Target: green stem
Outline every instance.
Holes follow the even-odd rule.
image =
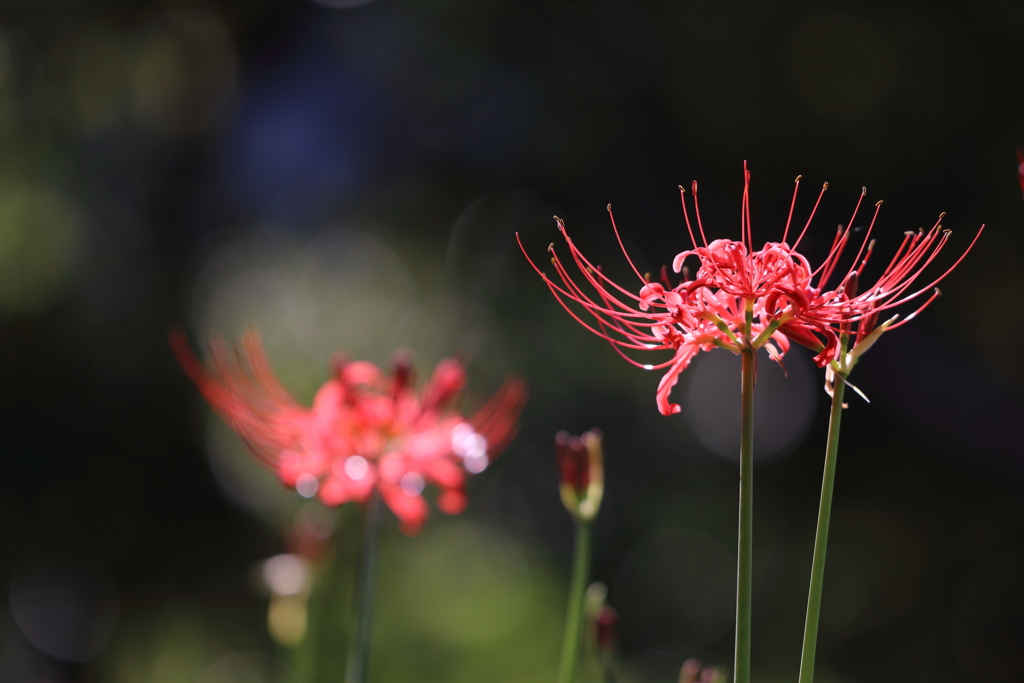
[[[840,428],[843,406],[843,397],[846,384],[844,376],[837,373],[835,377],[823,476],[808,598],[799,677],[798,683],[812,683],[813,677],[828,533],[835,475]]]
[[[742,354],[742,404],[741,425],[739,518],[738,549],[734,683],[749,683],[750,677],[752,565],[752,514],[753,492],[752,482],[753,466],[753,400],[756,365],[755,351],[748,347]]]
[[[589,581],[591,525],[588,521],[576,520],[576,529],[572,572],[561,659],[557,679],[558,683],[573,683],[575,676],[583,637],[584,609],[584,595]]]
[[[345,683],[364,683],[367,679],[367,668],[371,636],[376,570],[378,536],[379,496],[375,491],[365,506],[363,517],[363,527],[355,578],[353,598],[354,623],[346,666]]]

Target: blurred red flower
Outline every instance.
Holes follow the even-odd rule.
[[[389,376],[372,363],[335,357],[334,376],[319,389],[310,409],[300,404],[285,390],[273,373],[257,333],[247,330],[236,353],[220,338],[210,339],[211,362],[204,366],[195,357],[183,332],[171,331],[171,344],[180,364],[215,411],[243,438],[257,459],[275,471],[282,482],[306,497],[316,495],[331,507],[348,501],[365,502],[375,488],[399,519],[404,533],[417,534],[429,511],[422,494],[427,483],[438,486],[437,506],[451,515],[466,507],[465,474],[481,472],[506,446],[517,430],[517,419],[526,398],[525,383],[510,378],[480,411],[467,420],[454,405],[466,381],[465,368],[459,359],[442,360],[423,390],[416,392],[411,362],[400,356]]]

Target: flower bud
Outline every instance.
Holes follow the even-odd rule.
[[[597,514],[603,493],[603,460],[601,442],[601,432],[595,428],[578,437],[571,436],[568,432],[562,431],[557,434],[555,440],[555,449],[560,478],[560,493],[564,504],[572,516],[581,521],[592,521]]]

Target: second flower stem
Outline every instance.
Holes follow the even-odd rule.
[[[573,683],[577,669],[583,634],[583,627],[585,619],[584,608],[584,595],[589,581],[591,525],[588,521],[576,520],[575,524],[576,528],[572,572],[561,659],[557,679],[558,683]]]
[[[843,397],[846,384],[844,377],[837,372],[833,386],[833,397],[823,473],[822,486],[814,548],[798,683],[812,683],[813,678],[824,571],[839,440],[840,426],[843,408]]]
[[[354,626],[352,630],[345,676],[345,683],[364,683],[367,679],[367,668],[371,637],[377,558],[379,507],[379,495],[375,491],[367,502],[363,511],[363,526],[353,589],[353,598]]]
[[[752,508],[753,490],[752,485],[753,463],[753,400],[756,365],[755,350],[747,349],[742,352],[742,390],[740,472],[737,584],[734,677],[734,683],[749,683],[750,678],[752,567]]]

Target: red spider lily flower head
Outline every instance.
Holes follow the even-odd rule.
[[[604,486],[602,442],[602,435],[599,430],[593,429],[580,436],[572,436],[566,431],[560,431],[555,438],[555,450],[560,478],[560,494],[564,505],[572,516],[582,521],[592,521],[596,516],[600,507]]]
[[[707,243],[697,203],[697,183],[692,184],[696,220],[703,247],[697,245],[682,187],[684,215],[694,248],[677,255],[673,262],[674,271],[683,273],[683,281],[673,286],[664,267],[658,283],[641,274],[627,254],[608,205],[613,230],[632,270],[640,280],[640,290],[635,294],[611,280],[587,259],[570,238],[561,219],[555,218],[576,266],[585,281],[585,287],[573,277],[552,246],[548,248],[560,282],[553,281],[531,260],[520,242],[520,248],[562,306],[583,326],[606,340],[627,361],[646,370],[667,369],[656,392],[657,407],[665,416],[680,412],[680,406],[669,402],[670,392],[697,353],[719,347],[738,353],[747,348],[756,349],[765,346],[774,360],[781,361],[790,344],[763,309],[764,296],[780,283],[794,280],[794,273],[807,264],[791,257],[779,244],[755,255],[750,245],[748,190],[744,191],[741,231],[745,241],[718,240]],[[629,357],[624,351],[673,350],[673,359],[657,364],[643,364]],[[700,260],[692,280],[684,263],[690,255]],[[594,319],[594,325],[581,317],[573,305]]]
[[[526,397],[525,384],[511,379],[474,415],[467,419],[453,405],[466,380],[463,363],[452,358],[441,362],[422,391],[415,391],[413,366],[407,355],[397,354],[390,376],[369,361],[350,361],[337,355],[333,360],[334,374],[318,391],[310,408],[301,405],[285,390],[274,375],[257,333],[247,330],[235,354],[222,339],[210,339],[211,362],[205,366],[196,359],[182,331],[171,331],[171,344],[181,365],[214,410],[242,437],[258,460],[275,471],[282,482],[307,497],[317,495],[327,505],[336,506],[348,501],[365,502],[375,489],[399,519],[404,533],[416,534],[428,515],[427,504],[422,495],[427,483],[438,487],[437,507],[449,514],[459,513],[466,505],[465,475],[479,473],[505,448],[517,430],[517,419]]]
[[[941,213],[930,230],[906,231],[896,252],[877,280],[866,286],[862,276],[874,252],[876,243],[872,235],[882,204],[878,202],[860,245],[846,272],[838,277],[840,261],[851,239],[854,223],[867,189],[863,188],[847,227],[839,226],[827,256],[817,268],[811,270],[794,248],[784,244],[779,248],[791,250],[795,262],[802,264],[763,298],[763,310],[778,330],[791,340],[817,351],[816,364],[846,374],[859,357],[872,346],[882,333],[910,321],[940,295],[936,285],[954,270],[973,247],[984,228],[983,224],[963,253],[940,275],[922,286],[919,282],[925,271],[946,245],[951,233],[940,224],[946,213]],[[899,307],[925,295],[929,295],[912,313],[899,322],[897,314],[880,323],[881,319]],[[798,176],[794,193],[794,203],[800,180]],[[831,282],[837,282],[835,288],[829,288]]]

